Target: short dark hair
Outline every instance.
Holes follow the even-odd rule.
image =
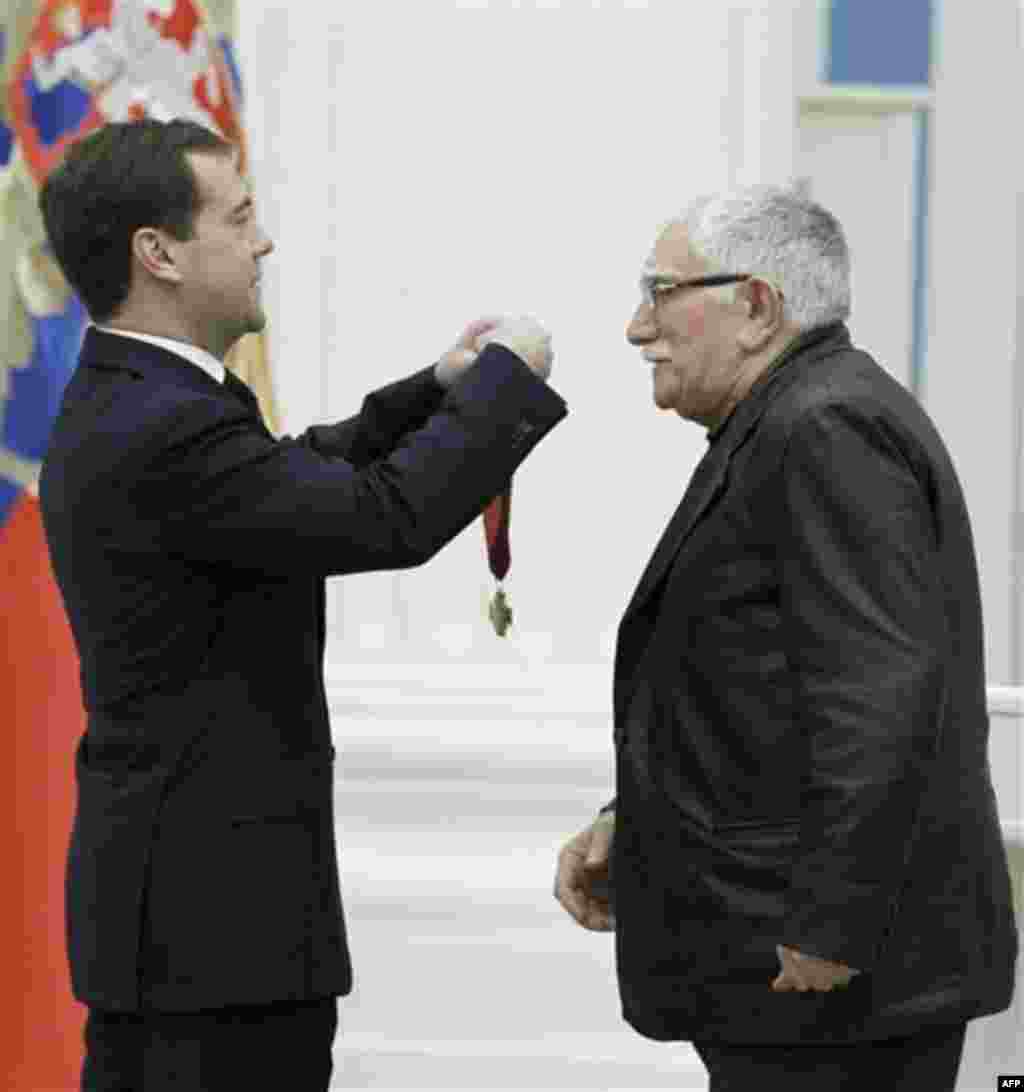
[[[201,206],[198,185],[185,153],[230,154],[236,147],[213,131],[184,118],[168,122],[146,119],[109,124],[73,144],[63,162],[46,178],[39,195],[39,205],[50,244],[61,269],[95,322],[103,322],[113,317],[128,295],[131,281],[133,235],[142,227],[161,228],[180,241],[192,238],[195,215]]]

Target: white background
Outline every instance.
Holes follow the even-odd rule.
[[[640,266],[660,224],[700,192],[740,180],[788,180],[793,172],[792,2],[770,7],[666,0],[644,4],[466,4],[424,0],[418,3],[363,2],[332,8],[244,4],[240,39],[257,193],[278,248],[265,278],[277,386],[287,430],[354,412],[367,390],[432,362],[470,318],[489,311],[535,313],[555,332],[554,387],[567,399],[571,413],[517,473],[512,516],[512,566],[508,587],[518,623],[510,640],[499,642],[484,619],[484,598],[492,588],[478,523],[422,570],[334,582],[333,649],[337,657],[527,663],[607,661],[618,618],[705,445],[703,429],[655,409],[648,368],[624,340]],[[272,70],[270,83],[253,74]]]

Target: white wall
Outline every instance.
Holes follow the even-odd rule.
[[[848,325],[855,344],[867,351],[900,382],[911,386],[914,197],[915,167],[915,114],[908,109],[880,111],[875,105],[844,98],[805,100],[800,119],[797,168],[810,196],[824,204],[840,219],[850,249],[852,312]]]
[[[288,430],[354,412],[367,390],[427,364],[448,346],[466,321],[489,311],[535,312],[555,331],[554,386],[569,402],[570,416],[523,466],[515,481],[509,591],[518,624],[504,643],[493,635],[483,611],[492,586],[478,522],[425,567],[406,574],[376,574],[332,582],[332,654],[335,658],[496,663],[608,662],[619,616],[704,447],[704,430],[654,409],[647,369],[623,340],[640,266],[659,224],[700,191],[758,178],[785,180],[794,172],[794,93],[790,82],[794,0],[747,4],[702,0],[651,0],[647,3],[458,3],[451,0],[368,0],[327,8],[246,1],[241,7],[239,47],[247,80],[247,117],[258,197],[279,247],[265,283],[277,385]]]
[[[1015,353],[1019,266],[1017,219],[1023,164],[1018,136],[1020,103],[1024,100],[1018,27],[1019,11],[1015,0],[992,0],[980,7],[957,0],[939,3],[935,70],[930,257],[929,348],[923,398],[954,458],[967,497],[978,554],[983,596],[989,684],[1002,685],[1024,681],[1018,639],[1022,589],[1014,586],[1014,513],[1019,454],[1015,441],[1016,396]]]
[[[703,448],[703,430],[653,408],[646,369],[623,339],[640,263],[658,224],[697,192],[736,181],[785,180],[806,164],[797,151],[797,103],[818,85],[819,0],[650,0],[646,3],[355,0],[333,7],[248,0],[240,6],[239,50],[247,84],[247,121],[258,198],[278,248],[265,279],[275,380],[287,429],[353,413],[367,390],[431,362],[469,318],[490,311],[534,311],[553,327],[557,354],[554,385],[569,401],[570,416],[523,466],[515,481],[509,589],[517,624],[505,642],[493,636],[483,610],[492,588],[479,521],[419,571],[332,580],[332,657],[342,662],[608,663],[618,617]],[[1024,682],[1024,518],[1020,511],[1019,430],[1024,397],[1014,360],[1019,278],[1021,155],[1012,135],[1021,89],[1017,0],[991,0],[982,19],[950,0],[938,6],[932,132],[928,339],[922,398],[951,449],[967,494],[980,561],[990,685]]]
[[[322,265],[327,254],[327,170],[329,158],[322,136],[328,109],[325,99],[328,71],[325,40],[311,25],[312,4],[284,5],[245,0],[238,4],[237,48],[245,95],[244,119],[258,211],[278,250],[264,265],[263,287],[273,379],[284,431],[294,433],[323,418],[325,345],[329,314],[324,306]]]
[[[1015,412],[1015,429],[1012,447],[1015,480],[1012,529],[1011,533],[1013,578],[1011,589],[1013,604],[1011,635],[1012,679],[1018,685],[1024,684],[1024,343],[1024,228],[1024,157],[1018,153],[1016,168],[1008,183],[1016,188],[1016,290],[1017,302],[1014,333],[1015,351],[1012,369],[1015,382],[1014,408]],[[1020,0],[1018,11],[1018,55],[1024,57],[1024,0]],[[1024,91],[1021,79],[1018,73],[1018,91]]]

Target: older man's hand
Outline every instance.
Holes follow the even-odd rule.
[[[562,906],[581,926],[592,931],[610,932],[615,926],[610,878],[610,855],[614,833],[614,812],[609,811],[602,814],[590,827],[567,842],[559,854],[554,891],[555,897]]]
[[[828,992],[836,988],[846,988],[854,976],[860,972],[845,965],[802,953],[780,945],[776,948],[781,967],[780,973],[772,983],[772,989],[777,992],[806,991]]]

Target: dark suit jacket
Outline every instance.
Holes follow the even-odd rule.
[[[621,622],[614,674],[618,794],[613,862],[620,986],[625,1016],[639,1031],[654,1038],[786,1042],[882,1038],[1000,1010],[1010,1004],[1017,946],[1007,865],[990,778],[979,584],[967,513],[953,465],[933,425],[915,399],[865,354],[852,348],[844,325],[804,333],[716,433]],[[862,970],[847,990],[828,994],[772,993],[779,943]]]
[[[511,352],[492,345],[446,395],[428,369],[368,396],[359,415],[336,426],[314,427],[298,438],[273,439],[262,423],[254,396],[233,377],[223,387],[185,359],[144,343],[90,329],[56,423],[41,477],[40,498],[52,562],[79,650],[88,727],[77,752],[78,802],[69,854],[67,900],[69,952],[74,993],[82,1002],[114,1010],[178,1010],[344,994],[352,988],[333,840],[333,746],[322,677],[325,576],[419,566],[481,513],[537,442],[566,414],[564,403]]]

